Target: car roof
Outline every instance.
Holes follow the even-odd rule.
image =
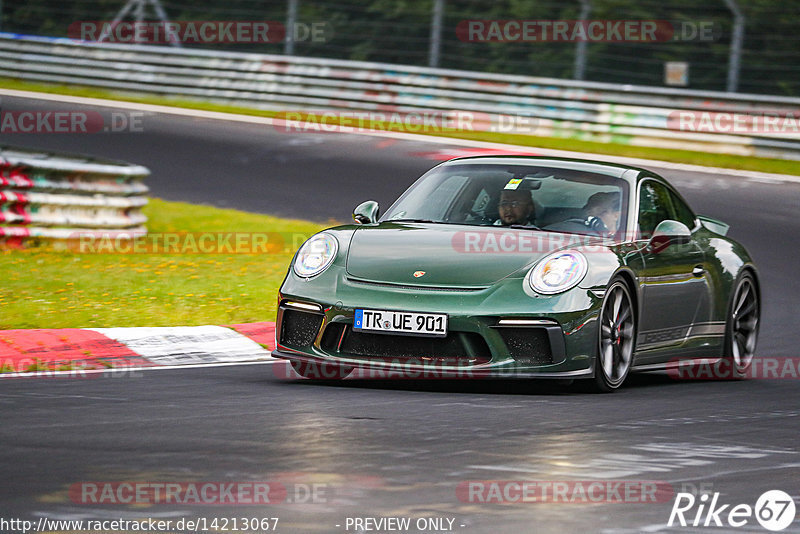
[[[445,166],[465,164],[528,165],[564,169],[594,173],[620,178],[627,174],[626,179],[633,178],[633,174],[627,171],[636,171],[635,175],[639,178],[647,176],[658,176],[650,171],[641,168],[619,164],[592,160],[538,156],[500,155],[491,155],[489,156],[474,156],[462,157],[449,160],[440,165]]]

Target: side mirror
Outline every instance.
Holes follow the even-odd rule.
[[[376,201],[370,200],[362,203],[355,208],[353,212],[353,220],[358,224],[371,224],[377,222],[379,215],[379,205]]]
[[[685,244],[690,242],[691,238],[691,232],[687,226],[680,222],[672,220],[662,220],[656,227],[650,240],[650,244],[654,249],[659,250],[671,244]]]

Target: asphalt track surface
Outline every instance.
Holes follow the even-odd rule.
[[[473,381],[349,380],[337,384],[283,379],[282,364],[153,371],[87,380],[5,380],[0,383],[0,500],[3,517],[62,519],[280,517],[278,532],[356,532],[347,517],[405,517],[453,518],[453,532],[704,532],[714,527],[666,527],[674,499],[659,503],[487,503],[462,501],[457,492],[459,484],[480,480],[549,481],[645,480],[667,482],[676,491],[719,491],[719,504],[753,504],[764,491],[778,488],[792,495],[800,508],[800,380],[677,381],[664,374],[636,375],[628,386],[612,395],[590,395],[551,382]],[[444,148],[440,145],[355,135],[282,133],[270,127],[172,116],[146,115],[143,133],[80,135],[3,135],[0,143],[82,152],[140,163],[154,171],[148,182],[154,196],[317,220],[347,220],[353,207],[364,199],[376,199],[385,207],[417,176],[437,162],[421,155]],[[697,211],[731,223],[731,235],[747,245],[761,272],[763,304],[759,358],[797,357],[800,292],[796,240],[800,232],[800,186],[791,183],[654,169],[677,186]],[[312,503],[290,502],[253,506],[170,504],[143,506],[84,504],[71,501],[68,488],[83,481],[282,481],[292,501],[303,501],[305,487],[318,483],[325,493]],[[61,109],[68,106],[4,97],[2,110]],[[766,532],[752,517],[744,528],[722,527],[715,531]],[[800,532],[798,521],[783,532]],[[685,517],[693,521],[697,505]]]

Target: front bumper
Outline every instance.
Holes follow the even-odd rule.
[[[509,279],[489,288],[456,289],[395,287],[349,279],[342,270],[330,269],[325,284],[318,280],[306,281],[289,274],[279,293],[275,357],[300,362],[327,364],[377,371],[398,371],[406,375],[488,378],[569,378],[593,376],[597,336],[597,322],[600,300],[590,291],[579,287],[560,295],[532,297],[523,290],[523,279]],[[364,334],[352,330],[355,308],[387,309],[448,314],[448,340],[384,334]]]

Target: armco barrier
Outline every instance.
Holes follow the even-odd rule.
[[[150,174],[145,167],[119,162],[98,160],[81,156],[41,152],[0,145],[0,239],[12,237],[24,238],[33,237],[64,239],[99,229],[107,236],[133,236],[146,234],[146,216],[141,213],[141,207],[147,203],[147,188],[141,181]]]
[[[77,84],[281,110],[336,109],[406,113],[425,111],[466,111],[485,114],[489,127],[496,127],[504,115],[534,118],[535,131],[512,129],[503,131],[595,141],[793,159],[800,159],[800,98],[792,98],[608,84],[316,58],[227,52],[160,46],[78,42],[70,39],[25,36],[0,33],[0,71],[4,76],[27,80]],[[717,127],[709,131],[689,131],[675,127],[675,113],[680,111],[734,114],[745,123],[766,113],[795,117],[788,130],[781,132],[748,127],[735,131]]]

